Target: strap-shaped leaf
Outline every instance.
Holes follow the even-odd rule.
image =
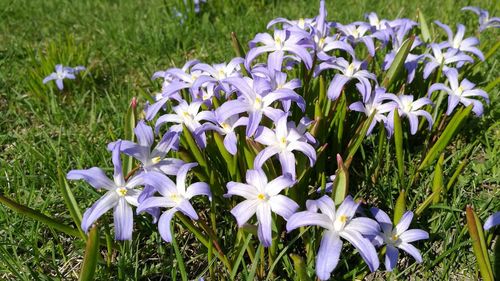
[[[397,77],[404,69],[404,64],[409,53],[412,45],[415,39],[415,36],[412,36],[406,40],[402,45],[396,55],[392,63],[383,80],[382,84],[387,90],[393,84]]]
[[[393,223],[396,225],[400,220],[402,216],[406,210],[406,194],[405,190],[402,190],[399,195],[396,201],[393,219]]]
[[[0,202],[12,210],[22,215],[29,217],[45,224],[50,227],[62,232],[68,235],[76,237],[80,237],[80,232],[76,229],[66,225],[47,216],[37,211],[26,206],[20,204],[8,198],[1,194],[0,195]]]
[[[400,185],[403,185],[404,167],[404,161],[403,140],[403,136],[401,120],[398,111],[397,107],[395,110],[394,117],[394,136],[396,155],[397,164],[398,170],[398,174],[400,182]]]
[[[61,168],[59,167],[57,168],[58,174],[59,188],[72,218],[80,233],[82,238],[86,240],[86,236],[81,228],[81,224],[82,216],[80,209],[68,184],[64,175]]]
[[[485,281],[490,281],[494,280],[489,261],[488,253],[483,251],[482,243],[484,245],[484,236],[480,229],[481,225],[475,214],[473,210],[470,206],[466,206],[466,213],[467,225],[468,229],[472,242],[473,251],[476,257],[481,276]]]
[[[462,110],[457,111],[457,112],[450,121],[441,135],[435,144],[434,144],[425,157],[418,169],[417,172],[422,170],[428,167],[443,151],[450,142],[453,137],[457,132],[463,122],[469,115],[472,109],[473,105],[469,105],[468,107]]]
[[[431,36],[429,28],[426,20],[421,10],[419,8],[417,11],[418,20],[419,20],[421,35],[422,40],[427,43],[431,41]]]
[[[89,232],[89,233],[86,245],[83,263],[80,271],[80,275],[79,280],[82,281],[89,281],[94,280],[94,277],[97,265],[98,258],[99,252],[99,243],[100,241],[99,236],[98,225],[94,225]]]

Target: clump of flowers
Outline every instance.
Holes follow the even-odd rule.
[[[486,59],[475,37],[464,38],[465,27],[458,24],[455,36],[447,25],[435,21],[449,35],[446,41],[426,42],[418,35],[416,22],[409,19],[385,20],[370,12],[367,22],[344,24],[328,21],[324,1],[320,1],[319,15],[309,19],[291,20],[280,18],[269,22],[270,33],[258,33],[250,42],[247,54],[225,63],[211,65],[192,60],[182,67],[156,72],[152,79],[162,79],[162,90],[144,110],[145,119],[138,121],[134,130],[136,140],[119,140],[109,145],[115,170],[113,182],[98,168],[69,171],[67,178],[73,180],[83,179],[95,188],[108,190],[84,215],[81,227],[85,232],[105,213],[113,208],[115,236],[117,240],[133,239],[134,220],[144,212],[151,214],[164,241],[170,242],[176,237],[171,222],[183,223],[207,247],[217,249],[217,258],[229,273],[241,266],[236,260],[245,259],[245,264],[258,261],[272,273],[288,280],[291,264],[286,254],[295,253],[315,262],[314,271],[321,281],[346,274],[367,274],[379,269],[379,256],[385,253],[385,270],[391,271],[397,268],[400,249],[422,262],[418,247],[428,247],[421,241],[430,238],[426,230],[408,229],[415,213],[407,210],[394,226],[387,213],[364,202],[362,198],[352,198],[358,186],[348,185],[350,166],[360,167],[358,149],[373,134],[383,143],[392,143],[391,138],[417,135],[429,137],[439,133],[448,125],[442,115],[465,114],[472,110],[479,117],[484,111],[482,100],[471,98],[478,96],[488,102],[488,94],[466,78],[473,61]],[[74,79],[77,70],[58,65],[55,72],[43,81],[55,80],[61,90],[63,78]],[[481,30],[495,26],[495,18],[489,19],[479,10],[467,8],[482,15]],[[134,169],[123,171],[120,156],[136,158]],[[392,194],[386,194],[386,198],[372,200],[386,202],[379,208],[393,206]],[[447,110],[438,100],[442,93],[448,93]],[[267,259],[255,255],[254,242],[260,253],[268,249]],[[399,184],[411,186],[417,183],[401,177]],[[243,235],[257,236],[253,243],[244,242]],[[358,254],[366,263],[345,264],[358,259]],[[407,206],[397,203],[395,208],[405,211]],[[498,223],[495,215],[487,227]],[[398,172],[405,173],[402,169],[398,161]],[[284,251],[285,255],[277,255],[275,251]],[[280,266],[289,270],[273,270]],[[441,126],[433,126],[439,119]],[[238,233],[233,238],[228,233]],[[240,259],[236,256],[243,249]]]

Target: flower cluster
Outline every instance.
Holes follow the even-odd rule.
[[[330,177],[332,182],[325,183],[325,174],[336,171],[314,171],[319,158],[331,159],[328,141],[341,129],[333,130],[336,114],[356,116],[351,120],[372,120],[362,137],[375,133],[375,124],[381,124],[391,138],[395,129],[395,115],[408,119],[409,131],[413,136],[422,129],[418,117],[424,117],[430,131],[436,119],[430,113],[436,97],[433,92],[442,91],[448,94],[447,115],[452,114],[459,104],[472,105],[476,116],[483,114],[483,104],[473,97],[481,97],[488,103],[488,94],[463,77],[467,67],[477,59],[484,60],[484,55],[478,48],[478,39],[474,37],[464,39],[465,27],[458,24],[456,35],[445,24],[435,21],[448,35],[448,41],[426,43],[412,33],[418,24],[410,19],[380,20],[374,12],[367,15],[368,22],[344,24],[328,21],[324,1],[320,1],[319,15],[310,19],[291,20],[279,18],[269,22],[270,33],[258,33],[249,44],[250,49],[244,58],[235,58],[229,62],[211,65],[194,60],[188,62],[181,68],[172,68],[154,73],[152,80],[161,79],[162,89],[144,109],[145,119],[138,122],[135,128],[136,141],[121,140],[108,144],[115,170],[113,181],[107,178],[102,169],[73,170],[68,173],[67,179],[83,179],[97,189],[104,188],[108,192],[85,212],[81,227],[85,232],[103,214],[113,207],[115,236],[119,240],[132,239],[134,206],[137,213],[147,212],[152,215],[162,238],[168,242],[172,241],[171,220],[178,211],[195,221],[200,218],[190,201],[195,195],[205,195],[222,209],[230,211],[239,227],[257,224],[257,237],[264,247],[271,247],[284,231],[290,232],[302,226],[318,226],[324,229],[316,258],[316,273],[320,280],[329,279],[341,256],[344,240],[353,245],[372,272],[379,268],[377,249],[385,245],[385,267],[389,272],[396,267],[400,249],[414,257],[417,262],[423,261],[419,251],[409,243],[429,238],[426,231],[408,228],[414,216],[411,211],[406,212],[394,227],[385,211],[372,207],[370,214],[349,195],[339,198],[335,192],[341,177],[335,174]],[[387,72],[399,64],[405,71],[405,79],[394,84],[386,82]],[[406,93],[406,86],[415,82],[416,78],[430,81],[428,91]],[[137,159],[137,167],[123,176],[120,154]],[[210,183],[194,182],[187,187],[188,171],[197,166],[195,177]],[[482,18],[481,30],[495,25]],[[65,76],[57,74],[58,86]],[[240,203],[232,196],[245,198]],[[446,80],[441,80],[440,72],[445,74]],[[337,208],[334,202],[342,202]],[[324,195],[325,190],[333,195]]]

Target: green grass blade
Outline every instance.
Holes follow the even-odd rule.
[[[346,168],[349,168],[350,164],[352,161],[355,154],[359,148],[366,136],[366,132],[368,131],[370,125],[374,118],[376,112],[374,112],[369,116],[370,117],[363,122],[358,128],[352,139],[350,141],[347,149],[348,151],[348,155],[346,159],[346,165],[345,163]]]
[[[429,166],[443,151],[450,142],[454,135],[457,133],[460,126],[463,122],[469,115],[472,109],[472,105],[470,105],[463,110],[457,112],[450,121],[441,135],[437,141],[432,147],[427,154],[421,164],[417,170],[418,172]]]
[[[424,42],[429,43],[431,40],[431,36],[427,22],[421,10],[419,9],[418,8],[417,13],[418,20],[420,24],[421,38],[422,38]]]
[[[256,275],[257,267],[259,263],[261,258],[261,254],[260,254],[263,249],[262,243],[261,245],[260,243],[255,253],[255,258],[252,264],[251,269],[248,276],[247,277],[247,281],[251,281],[256,280],[255,275]]]
[[[171,227],[170,230],[171,230],[172,238],[172,243],[171,243],[174,249],[175,254],[178,267],[178,271],[180,272],[182,280],[185,281],[187,281],[188,280],[183,257],[181,253],[178,245],[175,238],[175,235],[173,227]]]
[[[82,216],[80,209],[68,184],[64,175],[60,167],[57,168],[58,173],[58,177],[60,190],[71,216],[80,233],[82,238],[86,240],[86,236],[81,228],[81,224]]]
[[[137,114],[136,112],[137,102],[135,97],[132,99],[130,104],[124,117],[123,125],[124,131],[124,139],[127,140],[134,141],[135,134],[134,133],[134,129],[136,125],[136,118]],[[123,168],[124,175],[128,175],[131,170],[132,172],[134,158],[130,156],[126,156],[124,161]]]
[[[99,235],[98,226],[93,226],[89,232],[89,233],[86,245],[84,258],[82,266],[80,271],[80,275],[79,280],[82,281],[87,281],[94,280],[94,275],[96,270],[98,257],[99,253],[99,241],[100,243]]]
[[[403,185],[404,169],[404,162],[403,139],[403,134],[402,130],[401,119],[398,112],[398,110],[396,107],[394,114],[394,136],[396,155],[397,164],[398,170],[398,174],[401,186]]]
[[[240,251],[239,251],[238,255],[233,263],[233,267],[230,276],[230,280],[234,280],[238,271],[239,266],[242,260],[247,247],[248,247],[249,244],[252,236],[250,233],[245,239]]]
[[[37,211],[13,201],[0,193],[0,202],[12,210],[18,213],[26,216],[36,220],[45,224],[50,227],[62,232],[68,235],[76,237],[80,237],[80,232],[76,229],[66,225],[51,218]]]

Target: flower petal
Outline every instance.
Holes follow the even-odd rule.
[[[370,241],[357,232],[352,230],[345,229],[338,234],[342,237],[347,240],[357,249],[364,260],[367,264],[371,272],[374,272],[379,266],[379,261],[377,253],[374,247],[370,242]]]
[[[330,277],[332,271],[334,270],[338,263],[343,244],[340,238],[336,232],[330,231],[324,231],[316,258],[316,274],[320,280],[328,280]]]
[[[82,179],[84,180],[96,189],[103,188],[110,190],[114,189],[116,187],[115,183],[108,178],[102,169],[95,167],[85,170],[71,170],[67,175],[67,179],[72,180],[78,180]]]
[[[275,195],[277,196],[272,196],[268,201],[271,207],[271,210],[275,213],[276,213],[282,217],[286,220],[292,215],[294,214],[299,207],[299,206],[296,202],[289,198],[283,195]]]
[[[412,229],[404,232],[400,235],[399,236],[399,237],[403,242],[408,243],[413,242],[419,240],[427,239],[429,238],[429,234],[426,231],[418,229]]]
[[[83,215],[81,227],[84,232],[88,232],[89,227],[101,216],[106,212],[112,208],[118,203],[119,197],[117,193],[113,190],[111,190],[94,203],[89,209],[87,209]]]
[[[252,199],[254,200],[246,200],[236,205],[231,211],[231,213],[235,218],[239,227],[241,227],[255,214],[260,203],[261,202],[257,199]]]
[[[132,240],[133,224],[133,212],[131,207],[124,198],[120,198],[117,205],[114,208],[114,220],[115,236],[115,240]]]
[[[164,241],[169,242],[173,241],[172,240],[171,229],[171,220],[173,216],[177,210],[176,208],[171,208],[163,213],[160,217],[159,221],[158,222],[158,228],[160,235]]]
[[[272,243],[272,223],[271,208],[269,204],[261,204],[256,208],[256,212],[258,223],[259,221],[258,228],[258,235],[259,239],[264,247],[269,247]]]
[[[403,242],[398,245],[398,248],[402,249],[413,257],[414,257],[417,262],[420,263],[422,262],[422,257],[418,249],[413,246],[413,245],[406,243]]]
[[[387,271],[391,271],[396,267],[399,254],[399,253],[398,249],[391,245],[387,245],[386,249],[385,262],[385,266]]]

